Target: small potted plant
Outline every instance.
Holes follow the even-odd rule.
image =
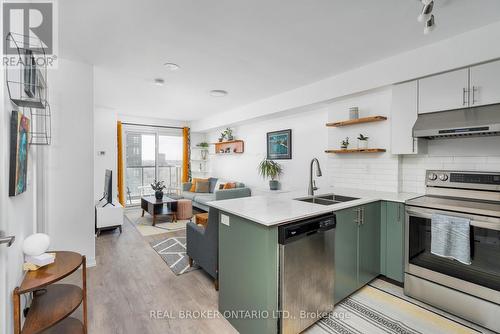
[[[258,169],[259,173],[264,179],[268,178],[272,179],[269,182],[270,190],[278,190],[279,186],[279,182],[277,179],[283,172],[282,166],[278,163],[272,160],[265,159],[259,164]]]
[[[341,141],[341,149],[346,150],[348,148],[349,144],[349,137],[346,137],[345,139]]]
[[[363,134],[359,134],[358,138],[358,149],[367,149],[368,147],[368,141],[369,137],[364,136]]]
[[[209,144],[206,142],[202,142],[198,144],[197,143],[197,147],[201,148],[200,154],[202,159],[205,160],[207,159],[208,150]]]
[[[225,138],[226,135],[224,134],[226,133],[224,129],[223,133],[222,131],[218,139],[219,142],[223,142]]]
[[[234,139],[234,138],[232,134],[232,132],[233,130],[229,128],[226,128],[226,130],[224,130],[223,134],[225,138],[229,141],[235,140]]]
[[[164,181],[160,181],[154,180],[154,181],[151,185],[152,188],[155,192],[155,197],[157,200],[161,200],[163,197],[163,190],[167,187],[164,185]]]

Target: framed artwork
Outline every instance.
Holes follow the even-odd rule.
[[[280,159],[292,159],[292,132],[291,128],[286,130],[276,131],[267,133],[267,159],[273,160]]]
[[[16,196],[26,191],[28,162],[28,149],[30,126],[30,120],[22,113],[16,110],[12,111],[11,122],[10,151],[10,164],[9,187],[9,196]]]

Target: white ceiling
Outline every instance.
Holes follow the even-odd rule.
[[[184,120],[193,120],[208,117],[214,113],[226,111],[285,91],[305,85],[389,56],[426,45],[500,20],[500,0],[436,0],[435,13],[437,28],[431,35],[423,35],[423,25],[415,20],[422,6],[418,0],[218,0],[211,1],[179,0],[63,0],[59,2],[60,49],[62,57],[79,60],[96,65],[96,105],[117,109],[122,114],[139,115]],[[230,94],[223,98],[210,97],[208,91],[213,89],[227,89]],[[162,66],[166,62],[178,63],[182,68],[175,72],[169,72]],[[164,78],[167,83],[162,87],[154,86],[153,81],[156,77]]]

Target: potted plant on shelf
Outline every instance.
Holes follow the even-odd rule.
[[[155,197],[157,200],[161,200],[163,197],[163,190],[167,187],[164,185],[164,181],[158,181],[154,180],[154,181],[151,185],[152,188],[155,192]]]
[[[278,190],[279,186],[279,182],[277,179],[283,172],[282,166],[278,163],[272,160],[265,159],[259,164],[258,169],[259,173],[264,179],[268,178],[272,179],[269,182],[270,190]]]
[[[198,144],[197,143],[197,147],[201,148],[200,154],[202,159],[205,160],[207,159],[208,150],[209,144],[206,142],[202,142]]]
[[[358,138],[358,149],[367,149],[368,147],[368,141],[369,137],[364,136],[363,134],[359,134]]]
[[[349,145],[349,137],[346,137],[345,139],[341,141],[341,149],[346,150],[347,150],[347,149]]]
[[[234,140],[234,138],[232,134],[232,132],[233,130],[229,128],[226,128],[226,130],[224,130],[223,135],[228,141],[230,141]]]

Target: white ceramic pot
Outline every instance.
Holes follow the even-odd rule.
[[[368,140],[358,140],[358,149],[367,149],[368,147]]]

